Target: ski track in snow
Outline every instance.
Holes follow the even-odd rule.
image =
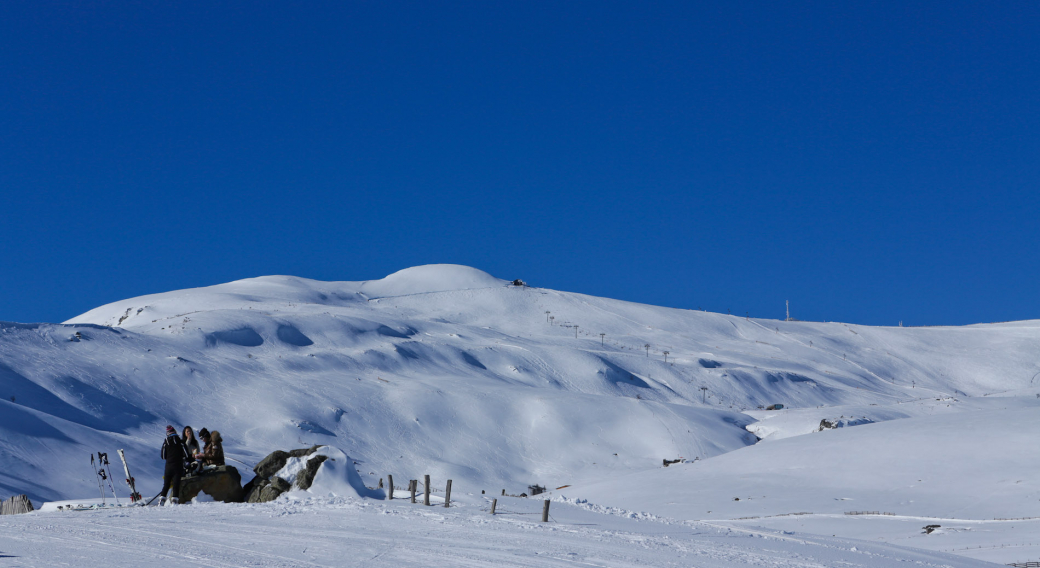
[[[817,537],[792,537],[773,531],[743,529],[705,523],[686,524],[636,515],[607,514],[556,502],[551,523],[536,523],[541,501],[504,498],[505,513],[493,517],[472,497],[466,505],[446,510],[397,501],[357,503],[340,499],[299,502],[286,499],[263,505],[204,504],[175,507],[24,515],[0,519],[0,567],[105,565],[114,568],[143,565],[227,567],[400,566],[768,566],[776,568],[881,567],[909,561],[918,566],[970,567],[987,564],[948,555],[924,553],[892,546]]]

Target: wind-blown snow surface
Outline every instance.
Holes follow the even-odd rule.
[[[914,550],[882,543],[721,526],[713,523],[676,522],[629,514],[604,514],[582,507],[554,504],[552,523],[537,523],[539,504],[520,499],[501,499],[497,516],[489,516],[486,502],[450,508],[411,505],[404,501],[316,500],[298,501],[284,498],[264,505],[206,503],[179,507],[0,516],[0,566],[15,568],[42,566],[103,566],[107,568],[204,566],[227,567],[423,566],[428,567],[487,566],[659,566],[725,568],[750,565],[777,568],[887,568],[910,565],[921,568],[972,568],[993,565],[947,554]]]
[[[950,515],[950,508],[930,507],[946,490],[978,503],[964,508],[979,516],[1040,516],[1036,485],[977,472],[1002,470],[1019,480],[1038,465],[1031,457],[994,463],[992,454],[973,469],[957,465],[980,451],[1022,455],[1024,439],[1034,439],[1040,324],[1032,322],[934,328],[880,328],[831,323],[785,322],[656,307],[537,288],[516,287],[471,267],[433,265],[404,270],[377,281],[321,282],[280,275],[129,299],[100,307],[62,324],[0,324],[0,495],[25,492],[35,501],[87,497],[98,492],[88,453],[125,448],[143,493],[154,494],[161,482],[158,446],[166,423],[220,430],[229,457],[252,464],[272,450],[314,444],[335,446],[353,458],[364,483],[373,486],[388,473],[405,482],[428,473],[465,491],[520,492],[534,482],[551,487],[572,485],[561,493],[608,506],[614,500],[638,511],[665,510],[672,501],[691,505],[677,519],[735,519],[746,510],[704,507],[708,495],[669,489],[702,468],[708,473],[687,483],[719,483],[728,499],[762,484],[775,495],[793,483],[813,488],[820,478],[813,465],[844,461],[861,447],[864,463],[897,463],[900,456],[916,451],[914,468],[947,470],[922,501],[914,488],[892,489],[901,515]],[[840,469],[830,472],[846,480],[847,493],[862,498],[886,491],[882,478],[849,477]],[[903,445],[905,435],[921,429],[934,433],[945,452],[917,452],[932,441]],[[798,491],[822,515],[846,507],[817,507],[820,498]],[[681,458],[698,462],[660,470],[661,460]],[[847,427],[816,433],[823,418]],[[776,512],[803,509],[793,496]],[[774,403],[786,405],[779,413],[756,409]]]

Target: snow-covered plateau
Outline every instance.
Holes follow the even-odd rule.
[[[228,460],[249,480],[251,466],[273,450],[322,445],[339,458],[332,470],[351,483],[323,482],[265,504],[196,503],[182,506],[65,511],[47,510],[0,517],[0,566],[397,566],[522,565],[659,566],[981,566],[1040,560],[1040,321],[911,328],[769,320],[651,306],[518,285],[469,267],[429,264],[364,282],[322,282],[287,276],[263,277],[118,301],[59,324],[0,323],[0,498],[25,493],[37,504],[99,497],[90,453],[124,449],[140,491],[150,498],[163,485],[159,450],[167,423],[221,431]],[[390,474],[398,488],[429,473],[435,490],[433,508],[350,488],[384,483]],[[513,498],[535,484],[550,488],[544,497]],[[126,499],[120,464],[113,463],[117,495]],[[551,499],[551,522],[539,523],[543,498]],[[453,482],[451,508],[441,507],[447,479]]]

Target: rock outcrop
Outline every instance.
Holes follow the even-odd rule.
[[[310,488],[317,472],[321,465],[329,457],[324,455],[317,455],[308,460],[304,469],[298,474],[294,485],[299,489],[306,490]]]
[[[247,496],[246,501],[250,503],[262,503],[275,500],[281,494],[291,489],[290,484],[281,477],[273,476],[269,479],[262,478],[258,474],[246,487]]]
[[[315,453],[322,446],[314,446],[310,448],[287,451],[276,450],[263,459],[254,469],[256,477],[245,486],[246,501],[250,503],[261,503],[274,500],[281,494],[293,488],[307,490],[310,486],[321,465],[328,457],[324,455],[317,455],[307,460],[304,468],[298,472],[293,484],[274,474],[282,470],[291,458],[305,458]]]
[[[235,467],[225,465],[210,469],[204,470],[201,474],[182,478],[179,497],[181,503],[186,503],[201,493],[205,493],[216,501],[228,503],[244,501],[245,493],[241,484],[241,476]]]
[[[856,418],[852,417],[846,418],[843,415],[841,418],[831,419],[822,419],[818,429],[821,432],[825,430],[855,426],[873,423],[873,420],[866,418]]]
[[[34,507],[29,499],[25,494],[14,496],[0,503],[0,515],[8,515],[28,513],[34,511]]]

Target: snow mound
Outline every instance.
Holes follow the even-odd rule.
[[[380,280],[369,281],[362,284],[361,292],[370,298],[378,298],[460,290],[499,287],[506,285],[507,281],[496,278],[485,272],[475,268],[451,264],[432,264],[405,269],[394,273]]]
[[[302,457],[289,457],[284,467],[275,474],[295,486],[297,476],[306,469],[308,462],[318,456],[328,457],[320,466],[309,489],[305,490],[294,489],[294,491],[322,497],[364,497],[378,499],[386,498],[382,491],[367,488],[354,466],[354,460],[342,451],[331,446],[323,446],[312,454]]]

